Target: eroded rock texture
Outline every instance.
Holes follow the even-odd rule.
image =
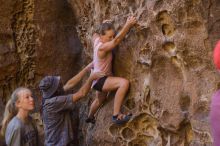
[[[79,69],[81,63],[79,59],[81,55],[82,46],[78,38],[74,25],[74,18],[72,10],[69,4],[65,1],[56,0],[50,1],[45,0],[41,1],[29,0],[0,0],[0,43],[0,109],[1,107],[0,121],[2,120],[4,105],[14,89],[20,86],[31,87],[39,97],[38,82],[46,75],[60,75],[64,82],[75,74]],[[36,116],[39,122],[39,116]]]
[[[114,19],[115,28],[119,30],[129,15],[136,15],[139,24],[132,28],[126,38],[115,51],[114,70],[116,76],[121,76],[130,80],[130,91],[124,103],[123,109],[134,113],[134,118],[124,126],[116,126],[111,123],[113,100],[109,100],[97,113],[97,123],[93,126],[84,123],[88,110],[89,99],[80,103],[80,109],[79,146],[100,146],[188,146],[212,145],[212,138],[210,134],[208,113],[211,95],[219,86],[219,77],[212,64],[212,51],[216,41],[220,38],[220,0],[214,0],[91,0],[40,0],[0,0],[0,96],[0,108],[2,109],[12,91],[19,86],[27,86],[33,89],[38,96],[37,84],[44,75],[61,75],[64,82],[77,72],[80,66],[92,60],[92,49],[91,38],[92,34],[104,19]],[[81,58],[81,50],[83,50],[83,58]],[[90,97],[94,97],[93,93]]]
[[[67,2],[59,1],[45,1],[23,0],[25,1],[18,0],[16,1],[1,1],[1,9],[0,36],[1,40],[0,59],[0,67],[1,71],[0,78],[0,96],[4,103],[10,94],[10,92],[18,86],[27,86],[35,89],[40,79],[45,75],[61,75],[64,81],[70,78],[73,74],[77,72],[80,65],[80,60],[76,61],[80,56],[82,47],[76,33],[74,26],[74,17],[70,6]]]
[[[172,0],[168,1],[162,0],[91,0],[81,1],[69,0],[77,20],[77,31],[85,48],[85,55],[92,57],[92,52],[91,37],[93,32],[104,19],[113,19],[117,31],[125,23],[127,16],[132,14],[136,16],[138,20],[138,24],[130,30],[129,34],[116,51],[116,57],[114,63],[114,69],[117,76],[121,76],[130,80],[131,86],[130,91],[125,102],[124,108],[134,113],[134,118],[126,125],[118,127],[111,123],[111,117],[113,101],[108,102],[104,107],[102,107],[97,115],[97,123],[93,126],[82,125],[84,140],[82,145],[107,146],[153,146],[160,145],[167,146],[171,145],[176,146],[191,145],[189,146],[211,145],[212,139],[210,134],[208,113],[209,109],[210,98],[212,94],[218,87],[218,83],[219,77],[216,73],[212,64],[212,49],[215,43],[220,38],[219,29],[219,21],[220,17],[219,12],[219,1],[215,0]]]

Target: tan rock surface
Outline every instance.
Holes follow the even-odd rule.
[[[132,14],[136,16],[139,24],[132,28],[126,38],[115,51],[114,70],[116,76],[121,76],[129,79],[131,86],[123,106],[124,110],[131,111],[135,117],[127,124],[119,127],[112,124],[111,119],[113,100],[109,100],[99,111],[97,115],[97,123],[93,126],[84,123],[88,109],[89,98],[80,102],[80,115],[75,115],[80,118],[79,136],[80,146],[162,146],[182,146],[187,145],[192,146],[211,145],[212,141],[209,125],[209,106],[212,93],[218,89],[220,77],[215,70],[212,61],[212,51],[216,41],[220,38],[220,2],[216,0],[95,0],[78,1],[74,0],[61,1],[57,0],[44,0],[40,1],[28,0],[10,0],[6,1],[0,0],[0,70],[0,108],[4,108],[4,104],[13,90],[18,86],[27,86],[33,88],[38,96],[37,84],[44,75],[62,75],[64,82],[81,69],[79,67],[92,60],[92,52],[91,35],[104,19],[113,19],[117,31],[125,23],[127,16]],[[94,98],[94,93],[89,96]],[[84,51],[81,57],[81,50]]]
[[[110,102],[101,109],[97,116],[97,122],[95,126],[86,128],[82,123],[82,128],[86,137],[86,144],[94,146],[126,146],[153,146],[160,145],[167,146],[171,145],[176,146],[188,145],[193,146],[198,145],[211,145],[212,141],[210,133],[208,116],[210,99],[212,94],[218,87],[219,78],[212,64],[212,49],[216,41],[220,38],[219,27],[220,24],[219,7],[220,2],[211,0],[172,0],[168,1],[158,0],[151,0],[147,1],[141,0],[101,0],[91,1],[93,0],[79,1],[69,0],[76,16],[78,32],[83,44],[88,48],[85,50],[87,56],[92,56],[91,36],[94,31],[101,22],[105,19],[113,19],[117,31],[124,24],[128,15],[132,14],[136,16],[138,20],[138,25],[130,30],[130,33],[115,52],[116,56],[114,63],[114,69],[117,76],[121,76],[130,80],[131,84],[130,91],[125,102],[125,107],[134,113],[134,118],[126,125],[118,127],[111,123],[111,110],[113,106],[113,101]]]

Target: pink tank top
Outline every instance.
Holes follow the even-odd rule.
[[[94,42],[94,47],[93,45],[94,49],[93,60],[94,68],[93,72],[100,72],[100,71],[105,73],[107,76],[112,75],[112,52],[108,53],[105,58],[100,59],[98,56],[98,50],[103,43],[100,41],[100,37],[97,37]],[[94,85],[97,81],[94,81],[93,84]]]

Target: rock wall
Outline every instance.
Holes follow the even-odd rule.
[[[219,28],[220,22],[219,7],[220,3],[216,0],[172,0],[168,1],[160,0],[91,0],[79,1],[69,0],[76,17],[77,23],[76,27],[78,33],[85,48],[85,55],[92,58],[92,51],[91,38],[92,34],[101,22],[105,19],[113,19],[116,30],[119,30],[124,23],[129,15],[134,15],[138,18],[138,23],[135,27],[131,29],[125,40],[119,45],[119,49],[115,50],[116,57],[114,61],[114,65],[115,75],[127,78],[131,84],[130,91],[124,103],[124,109],[134,113],[134,117],[130,122],[123,126],[119,127],[112,124],[111,120],[113,101],[112,99],[100,109],[97,115],[97,123],[93,126],[84,124],[82,119],[81,125],[82,133],[82,145],[97,146],[153,146],[168,145],[179,146],[188,145],[192,146],[211,145],[212,141],[209,126],[209,116],[208,118],[210,100],[212,93],[218,89],[219,83],[219,77],[214,68],[212,62],[212,52],[215,42],[220,38]],[[82,117],[86,112],[82,111]]]
[[[88,112],[88,105],[94,97],[93,93],[79,104],[81,114],[75,116],[80,118],[78,132],[79,146],[161,146],[191,146],[212,145],[209,124],[209,106],[212,93],[220,87],[219,76],[215,70],[212,61],[212,53],[215,43],[220,37],[220,2],[215,0],[93,0],[77,1],[73,0],[0,0],[0,80],[0,106],[2,110],[11,93],[17,86],[26,86],[32,88],[39,97],[37,86],[40,79],[46,75],[61,75],[64,82],[77,73],[82,65],[91,61],[93,52],[91,41],[92,34],[104,19],[112,19],[117,30],[121,28],[129,15],[135,15],[139,23],[133,28],[115,51],[114,69],[115,75],[129,79],[131,87],[124,103],[123,110],[132,112],[135,116],[130,122],[122,126],[116,126],[111,123],[113,100],[109,99],[96,115],[97,121],[95,125],[87,125],[84,121]]]
[[[82,46],[77,36],[75,27],[74,16],[69,4],[67,2],[59,1],[50,1],[18,0],[16,1],[1,1],[1,9],[0,36],[1,40],[0,44],[1,48],[0,53],[0,67],[1,71],[0,78],[0,96],[4,103],[12,91],[18,86],[27,86],[36,89],[39,81],[44,75],[62,75],[64,82],[78,72],[79,68],[83,62],[80,61]]]

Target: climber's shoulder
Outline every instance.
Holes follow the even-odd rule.
[[[92,37],[92,41],[94,42],[98,37],[99,39],[99,34],[98,33],[94,33]]]

